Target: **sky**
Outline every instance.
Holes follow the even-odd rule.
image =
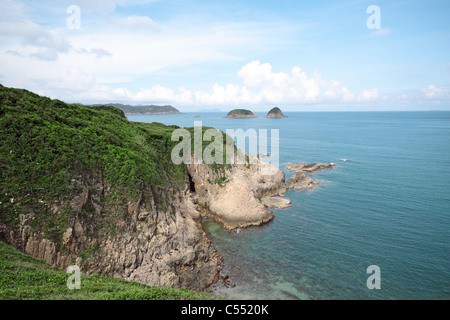
[[[238,1],[194,0],[42,0],[38,1],[0,0],[0,84],[9,87],[24,88],[42,95],[73,103],[122,103],[134,105],[170,104],[182,111],[230,110],[238,107],[260,112],[277,105],[284,111],[366,111],[405,110],[450,110],[450,0],[420,0],[343,0],[339,1],[259,0]]]

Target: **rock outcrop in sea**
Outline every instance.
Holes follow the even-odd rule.
[[[280,108],[276,107],[273,107],[268,113],[266,117],[267,118],[288,118],[282,112]]]
[[[234,118],[238,119],[251,118],[256,118],[252,111],[244,109],[235,109],[231,111],[223,118]]]
[[[192,181],[193,199],[199,211],[211,216],[223,224],[225,228],[229,230],[262,224],[271,221],[275,216],[271,208],[283,208],[290,205],[290,200],[281,196],[289,189],[310,189],[321,182],[311,178],[306,174],[312,174],[324,169],[332,169],[335,164],[309,164],[301,163],[287,167],[295,172],[294,176],[286,182],[284,172],[270,164],[263,162],[258,159],[256,164],[240,165],[235,165],[216,171],[207,165],[192,164],[187,166],[190,177]],[[214,181],[224,181],[218,184]]]

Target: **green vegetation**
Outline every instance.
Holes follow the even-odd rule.
[[[101,257],[103,253],[102,248],[85,246],[89,241],[122,234],[138,234],[140,225],[132,223],[128,205],[141,197],[154,200],[158,213],[175,214],[176,210],[173,202],[179,191],[183,191],[190,184],[185,164],[175,165],[171,159],[172,148],[179,143],[171,139],[176,126],[168,126],[158,123],[141,123],[128,121],[122,111],[112,106],[95,106],[91,107],[66,103],[37,95],[26,90],[9,88],[0,85],[0,240],[12,230],[17,238],[21,219],[26,219],[30,234],[53,241],[56,251],[80,257],[83,263]],[[97,276],[82,276],[83,290],[67,291],[65,273],[49,267],[31,258],[14,253],[2,244],[0,272],[0,298],[35,299],[188,299],[194,298],[188,290],[158,289]],[[74,249],[63,244],[63,234],[69,228],[73,228],[74,221],[82,222],[87,240]],[[219,173],[216,184],[222,185],[226,182],[225,173],[230,164],[212,164],[210,168]],[[81,205],[74,205],[83,193],[88,196]],[[222,147],[227,144],[226,134],[219,131],[223,138]],[[202,140],[203,151],[211,142]],[[203,127],[203,133],[211,128]],[[192,134],[195,128],[187,128]]]
[[[152,287],[141,284],[98,275],[81,275],[81,289],[69,290],[66,284],[70,276],[64,271],[50,266],[42,261],[23,254],[7,244],[0,242],[0,300],[20,299],[47,300],[211,300],[219,298],[211,294],[193,292],[185,289],[162,288]]]
[[[70,178],[85,173],[96,175],[101,174],[109,181],[124,187],[163,186],[171,181],[168,176],[174,174],[179,177],[183,167],[173,165],[170,158],[171,149],[174,144],[171,140],[171,134],[175,127],[170,127],[157,123],[148,124],[128,122],[117,109],[110,108],[105,112],[105,107],[90,108],[77,105],[66,104],[58,100],[52,100],[24,90],[6,88],[0,85],[0,165],[2,172],[1,187],[18,197],[28,194],[47,192],[54,194],[58,192],[65,192],[70,185]]]
[[[158,123],[141,123],[129,122],[124,116],[123,112],[111,106],[87,107],[46,98],[25,90],[8,88],[0,85],[0,223],[17,226],[19,214],[34,211],[35,219],[31,227],[43,231],[46,237],[59,243],[63,232],[67,229],[70,217],[73,213],[70,208],[64,208],[66,214],[56,215],[51,213],[50,204],[68,201],[83,190],[82,186],[88,185],[93,181],[98,181],[112,188],[111,193],[116,195],[117,200],[136,197],[140,190],[150,189],[157,201],[156,205],[161,208],[169,208],[171,203],[170,189],[175,193],[187,180],[185,165],[175,165],[171,160],[171,151],[176,142],[171,142],[171,135],[176,126],[168,126]],[[86,218],[92,214],[85,210],[79,214]]]
[[[282,113],[281,109],[277,107],[275,107],[271,109],[268,113],[269,114],[278,114]]]
[[[129,114],[162,114],[166,113],[173,114],[178,114],[181,112],[180,111],[173,107],[169,105],[161,106],[154,105],[142,106],[135,106],[119,104],[108,104],[106,105],[93,105],[93,107],[110,107],[117,108],[123,111],[124,113]]]
[[[222,155],[221,159],[216,159],[216,161],[210,165],[211,169],[216,173],[217,173],[221,176],[213,182],[209,179],[208,182],[211,183],[215,183],[223,187],[226,183],[227,179],[226,174],[226,170],[228,170],[232,167],[230,163],[227,163],[227,156],[226,152],[228,144],[232,144],[233,156],[237,150],[233,138],[228,135],[224,132],[214,128],[202,126],[202,137],[204,137],[206,131],[211,130],[215,131],[215,133],[211,139],[211,141],[206,141],[202,138],[202,156],[206,148],[215,142],[215,135],[217,136],[221,135],[221,141],[218,142],[221,144],[222,151]],[[195,127],[184,128],[189,131],[191,135],[191,149],[192,153],[194,152],[195,142],[194,138],[195,132]],[[211,151],[211,157],[217,157],[220,155],[216,155],[215,150]]]
[[[274,107],[268,112],[267,117],[270,118],[284,118],[286,117],[282,112],[280,108],[276,107]]]
[[[237,117],[255,117],[255,116],[252,111],[244,109],[234,109],[228,113],[226,117],[232,117],[230,118]]]
[[[94,106],[89,106],[87,107],[96,110],[108,112],[118,115],[125,119],[126,119],[125,113],[120,109],[117,108],[110,105],[98,105]]]

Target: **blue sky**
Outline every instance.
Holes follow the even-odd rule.
[[[447,17],[450,10],[449,0],[419,1],[414,0],[396,1],[363,0],[333,1],[259,1],[119,0],[20,1],[14,0],[0,0],[0,83],[6,86],[25,88],[44,95],[70,102],[93,103],[121,102],[131,104],[171,104],[183,111],[205,110],[210,108],[226,110],[239,106],[262,112],[275,104],[287,111],[410,110],[450,109],[450,21]],[[366,22],[374,14],[366,11],[371,4],[379,7],[380,29],[369,29]],[[72,5],[79,9],[80,18],[68,26],[67,20],[77,16],[66,10]]]

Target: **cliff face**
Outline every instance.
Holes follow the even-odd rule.
[[[155,195],[149,190],[142,190],[137,198],[114,201],[109,187],[105,187],[96,180],[79,186],[84,190],[67,202],[44,203],[54,216],[64,217],[64,213],[69,207],[76,213],[69,218],[67,229],[63,230],[62,243],[51,239],[42,231],[33,229],[33,223],[40,216],[31,210],[27,214],[19,214],[19,222],[17,226],[0,225],[0,238],[27,254],[41,259],[62,269],[77,263],[86,274],[98,273],[126,280],[132,280],[155,286],[183,287],[198,290],[206,287],[218,279],[218,267],[221,258],[211,246],[209,240],[199,225],[192,217],[198,215],[190,199],[187,185],[184,192],[176,194],[173,200],[173,207],[166,211],[155,208]]]
[[[288,189],[311,189],[321,182],[313,179],[306,174],[313,174],[324,169],[332,169],[335,164],[309,164],[301,163],[287,166],[288,170],[294,171],[294,176],[286,182],[284,173],[280,169],[258,160],[256,164],[223,166],[220,170],[214,170],[211,166],[191,164],[187,166],[191,181],[191,189],[194,194],[194,201],[200,211],[204,212],[223,224],[225,228],[232,230],[238,228],[258,225],[269,222],[274,218],[274,214],[269,208],[282,208],[290,205],[290,199],[278,197],[283,195]]]
[[[285,176],[283,172],[269,164],[258,161],[258,164],[238,165],[233,165],[228,167],[224,167],[220,170],[214,170],[211,166],[205,165],[198,165],[192,164],[186,166],[195,188],[194,202],[199,206],[200,210],[204,210],[223,224],[225,228],[232,229],[254,225],[259,225],[271,221],[274,217],[273,212],[267,209],[261,201],[262,197],[268,197],[282,193],[286,191],[284,184]]]
[[[286,184],[284,172],[258,160],[256,164],[232,165],[207,165],[203,164],[175,165],[171,160],[171,151],[175,143],[170,138],[176,126],[166,126],[156,123],[148,124],[127,122],[122,113],[110,107],[88,108],[42,97],[24,90],[10,89],[0,86],[0,239],[24,252],[61,268],[76,264],[87,274],[97,273],[140,282],[153,286],[183,287],[200,290],[218,280],[221,257],[210,245],[210,241],[201,228],[201,213],[209,214],[230,229],[262,224],[273,219],[274,215],[267,207],[279,206],[278,201],[269,201],[273,195],[281,195],[289,188],[311,187],[304,177],[319,170],[332,168],[331,164],[307,165],[303,163],[289,167],[297,173]]]
[[[131,123],[112,108],[88,108],[42,97],[25,90],[6,88],[0,85],[0,239],[24,252],[61,268],[77,263],[86,274],[98,273],[128,280],[133,280],[154,286],[183,287],[200,290],[218,279],[220,259],[198,222],[191,218],[198,215],[190,198],[189,180],[184,165],[176,166],[171,162],[170,154],[172,147],[171,134],[175,128],[158,124]]]

